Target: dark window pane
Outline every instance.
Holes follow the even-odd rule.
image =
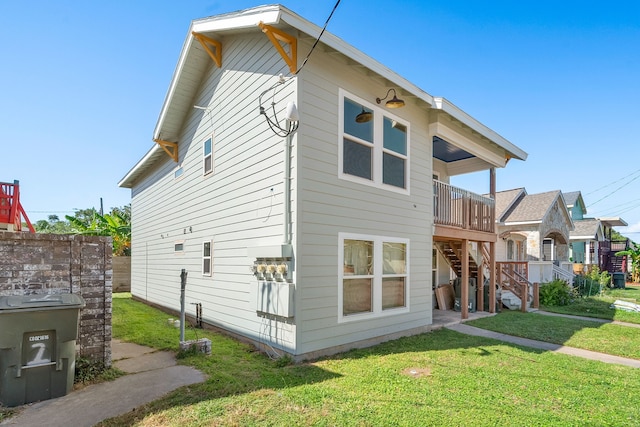
[[[406,144],[407,136],[406,134],[407,130],[406,126],[384,116],[384,132],[383,136],[384,144],[384,148],[388,149],[400,154],[405,155],[407,154]]]
[[[362,106],[344,97],[344,132],[348,134],[359,138],[368,142],[373,142],[373,129],[374,119],[364,123],[357,123],[355,120],[356,116],[362,112],[363,108]],[[364,109],[365,111],[372,112],[368,109]]]
[[[204,242],[203,247],[203,256],[208,257],[211,255],[210,244],[210,242]]]
[[[406,188],[405,181],[405,160],[391,155],[387,153],[383,153],[383,182],[386,184],[402,188]]]
[[[204,158],[204,173],[207,173],[212,171],[212,156],[210,155]]]
[[[211,272],[211,260],[209,259],[204,259],[203,262],[203,274],[210,274]]]
[[[343,148],[344,148],[343,157],[343,171],[344,173],[357,176],[371,180],[372,178],[372,148],[346,139],[344,139]]]

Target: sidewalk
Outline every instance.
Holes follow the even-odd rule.
[[[52,399],[23,406],[17,416],[4,421],[0,425],[7,426],[90,427],[103,420],[129,412],[140,406],[155,400],[182,386],[203,382],[205,378],[204,374],[192,367],[176,365],[175,355],[171,352],[159,351],[146,347],[114,340],[112,344],[112,355],[114,366],[129,374],[112,381],[92,385],[59,398]]]
[[[624,365],[635,368],[640,368],[640,360],[632,359],[581,349],[540,341],[508,335],[487,330],[467,325],[463,323],[446,325],[447,328],[464,334],[490,338],[518,345],[560,353],[608,363]],[[585,318],[581,318],[587,320],[601,321],[603,319]],[[538,311],[536,313],[554,315],[556,314]],[[576,318],[578,316],[560,315],[564,317]],[[638,327],[638,325],[623,323],[633,327]],[[623,322],[613,322],[619,324]],[[605,320],[603,323],[609,322]]]

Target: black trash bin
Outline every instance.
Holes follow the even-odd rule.
[[[85,304],[83,298],[74,294],[51,295],[0,296],[0,403],[8,407],[64,396],[72,390],[75,371],[76,340],[78,333],[79,311]]]
[[[613,284],[613,288],[616,288],[625,289],[626,285],[625,280],[625,273],[621,272],[613,272],[612,275]]]
[[[469,278],[469,284],[468,282],[469,291],[468,312],[476,312],[476,297],[477,293],[476,278]],[[457,277],[454,281],[454,287],[455,295],[454,310],[459,312],[461,309],[461,279]]]

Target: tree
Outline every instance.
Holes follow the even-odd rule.
[[[92,212],[82,211],[82,215],[70,216],[65,216],[75,234],[102,236],[111,236],[113,243],[113,254],[117,256],[130,256],[131,240],[131,215],[130,204],[122,208],[112,208],[111,212],[107,214],[101,215],[94,210]]]
[[[631,259],[632,267],[632,279],[634,283],[640,282],[640,245],[634,242],[631,242],[631,246],[629,249],[621,251],[615,253],[616,256],[627,256]]]
[[[35,223],[34,227],[37,233],[62,234],[70,234],[73,232],[68,222],[66,221],[61,221],[57,215],[49,215],[47,220],[40,220]]]
[[[625,241],[628,239],[625,237],[620,233],[619,232],[612,228],[611,231],[611,241],[615,241],[620,242]]]

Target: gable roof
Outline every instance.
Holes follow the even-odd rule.
[[[596,219],[588,218],[590,219],[574,220],[574,230],[570,231],[570,238],[574,240],[593,240],[597,238],[598,231],[602,231],[602,225],[600,221]]]
[[[582,214],[586,214],[587,212],[585,204],[580,191],[575,191],[571,192],[562,192],[566,203],[569,208],[573,207],[578,203],[581,207]]]
[[[565,211],[566,211],[566,205],[562,197],[562,193],[558,190],[523,196],[511,211],[506,213],[502,219],[503,223],[517,223],[526,222],[531,223],[542,222],[547,213],[551,210],[556,201],[560,198]]]
[[[228,35],[241,33],[262,32],[258,24],[262,23],[286,31],[297,32],[299,38],[304,34],[315,39],[321,34],[321,28],[280,5],[268,5],[195,20],[191,23],[153,134],[153,140],[159,139],[170,142],[178,142],[185,117],[193,107],[193,100],[200,87],[200,83],[211,61],[207,53],[194,36],[194,32],[218,40]],[[427,109],[433,109],[443,112],[464,126],[469,128],[471,132],[481,136],[505,151],[506,160],[512,158],[525,160],[528,154],[442,97],[435,98],[387,67],[325,30],[320,41],[326,50],[341,53],[354,63],[360,64],[372,78],[380,78],[391,86],[396,87],[403,97],[412,99]],[[135,181],[158,162],[165,155],[160,145],[154,143],[149,151],[119,182],[120,187],[132,188]]]
[[[515,206],[516,202],[527,194],[525,188],[518,188],[516,189],[508,190],[497,192],[495,194],[495,217],[498,222],[503,222],[502,217],[510,211]],[[490,197],[487,194],[486,197]]]

